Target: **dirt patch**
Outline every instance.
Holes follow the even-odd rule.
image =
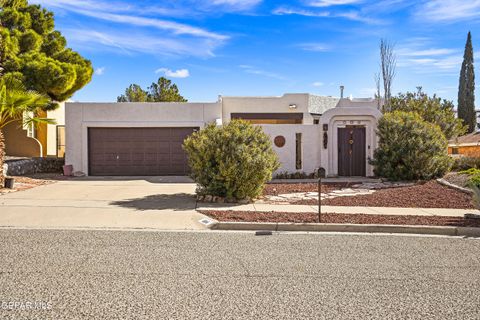
[[[310,192],[318,192],[318,183],[297,183],[293,184],[266,184],[262,195],[273,195],[293,193]],[[334,190],[338,190],[342,188],[347,186],[347,184],[322,184],[321,193],[328,193]]]
[[[423,208],[443,208],[466,209],[474,208],[472,201],[472,196],[463,192],[442,185],[433,180],[426,183],[408,187],[403,187],[377,190],[374,194],[344,197],[340,197],[322,200],[322,205],[342,206],[388,207]],[[297,201],[291,204],[302,204],[313,205],[317,204],[317,200],[304,200]]]
[[[15,181],[14,182],[14,189],[0,188],[0,194],[26,190],[37,187],[42,185],[46,185],[54,183],[57,181],[70,179],[70,177],[66,177],[62,175],[53,173],[40,173],[27,176],[14,176]]]
[[[328,213],[322,215],[322,223],[349,224],[377,224],[400,225],[419,225],[442,226],[471,227],[480,227],[480,219],[468,219],[461,217],[423,216],[378,215],[356,214],[344,214]],[[262,222],[285,223],[314,223],[318,222],[318,215],[315,213],[296,213],[274,212],[227,211],[201,211],[201,213],[223,222]]]

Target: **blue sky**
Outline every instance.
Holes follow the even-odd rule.
[[[35,0],[29,2],[41,4],[56,13],[56,27],[66,36],[69,45],[93,62],[95,73],[92,82],[73,97],[74,101],[114,101],[131,82],[146,87],[160,76],[165,75],[177,83],[183,95],[191,101],[215,101],[219,95],[280,95],[284,93],[310,93],[339,96],[339,85],[345,85],[346,94],[361,97],[373,96],[375,89],[374,75],[379,69],[378,45],[380,38],[387,38],[395,44],[398,63],[397,74],[393,87],[394,92],[412,91],[420,85],[428,92],[456,102],[459,74],[467,32],[472,31],[475,56],[480,52],[480,0],[298,0],[294,1],[270,0],[176,0],[169,1],[86,0]],[[480,98],[480,90],[477,94],[477,103]]]

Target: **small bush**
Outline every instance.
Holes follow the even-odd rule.
[[[317,178],[317,174],[315,172],[313,173],[308,174],[304,172],[295,172],[291,173],[284,171],[286,172],[280,172],[276,174],[275,174],[274,178],[277,179],[312,179]]]
[[[480,169],[480,157],[459,157],[454,160],[454,163],[452,167],[452,170],[457,171],[467,170],[471,168],[475,168]]]
[[[230,123],[221,127],[211,124],[187,138],[184,143],[184,149],[187,153],[192,177],[198,185],[197,193],[201,195],[208,195],[217,196],[240,200],[254,198],[260,195],[266,182],[271,180],[273,172],[279,168],[278,155],[273,151],[270,137],[263,132],[261,127],[252,125],[245,121],[233,119]]]
[[[447,148],[448,142],[439,126],[428,122],[424,121],[421,116],[414,112],[395,111],[387,113],[379,120],[377,132],[379,139],[379,146],[374,153],[374,158],[370,163],[375,166],[374,173],[378,176],[384,177],[392,180],[427,180],[442,176],[448,171],[451,166],[452,160],[447,153]]]
[[[465,174],[469,176],[470,176],[467,182],[467,186],[471,188],[477,187],[475,188],[480,188],[480,169],[474,168],[470,168],[470,169],[457,172],[460,174]]]

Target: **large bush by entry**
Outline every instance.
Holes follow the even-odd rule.
[[[272,173],[280,167],[277,156],[273,150],[270,137],[263,132],[262,128],[241,120],[233,120],[225,126],[218,126],[211,124],[187,138],[184,143],[184,149],[187,153],[192,177],[198,185],[197,193],[201,195],[209,195],[241,200],[254,198],[260,195],[266,182],[272,178]]]
[[[376,175],[393,180],[426,180],[442,176],[450,169],[452,162],[447,153],[447,148],[448,142],[440,127],[436,124],[425,121],[418,113],[414,112],[394,111],[385,114],[379,121],[377,131],[379,139],[379,146],[374,154],[374,158],[371,162],[374,167],[374,171]]]

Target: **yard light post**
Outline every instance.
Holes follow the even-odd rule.
[[[318,173],[318,222],[321,223],[321,196],[322,176],[319,168]]]

